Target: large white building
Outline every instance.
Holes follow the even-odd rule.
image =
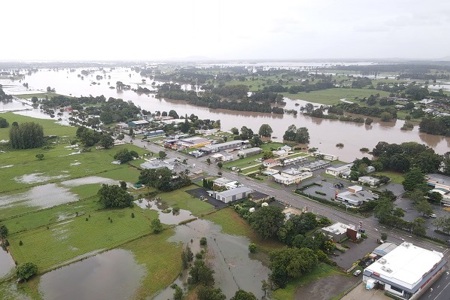
[[[372,286],[375,284],[381,285],[388,292],[402,299],[418,299],[424,290],[442,274],[446,262],[442,253],[425,249],[414,245],[408,242],[404,242],[381,258],[376,261],[364,270],[363,275],[363,280],[367,286]]]

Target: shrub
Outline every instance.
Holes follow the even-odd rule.
[[[249,247],[249,252],[252,253],[256,253],[257,249],[257,248],[256,244],[252,243],[250,243],[248,249]]]
[[[207,245],[207,241],[206,237],[202,237],[200,240],[200,245],[202,246],[206,246]]]

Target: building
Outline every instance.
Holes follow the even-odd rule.
[[[243,158],[254,155],[260,154],[262,152],[262,148],[257,147],[253,147],[251,148],[245,149],[238,151],[238,156]]]
[[[364,269],[363,276],[363,281],[368,286],[378,285],[387,292],[401,299],[418,299],[423,292],[442,274],[446,261],[442,253],[425,249],[404,241],[403,243]]]
[[[352,163],[337,167],[328,167],[325,171],[325,173],[336,177],[341,177],[345,178],[349,176],[350,174],[351,168],[353,165],[353,163]]]
[[[377,258],[379,258],[383,257],[389,253],[397,247],[397,245],[393,243],[384,243],[382,244],[373,250],[375,251],[371,252],[376,255]]]
[[[218,153],[211,155],[211,158],[215,160],[216,161],[221,161],[225,162],[228,161],[232,161],[234,158],[233,154],[223,151],[223,152]]]
[[[247,187],[242,186],[240,187],[236,187],[236,188],[220,192],[209,191],[210,196],[214,197],[216,199],[225,203],[228,203],[234,201],[240,200],[248,197],[253,191],[253,190]]]
[[[296,164],[307,160],[308,156],[296,156],[298,157],[288,158],[284,159],[283,162],[283,166],[286,166]]]
[[[140,167],[144,169],[154,169],[167,168],[172,171],[175,167],[177,164],[178,163],[174,160],[167,160],[151,159],[141,164]]]
[[[216,189],[231,189],[235,188],[239,186],[239,183],[236,181],[231,180],[223,177],[219,177],[213,181],[213,188]]]
[[[200,150],[207,153],[214,153],[229,149],[241,149],[242,146],[248,142],[241,140],[234,140],[228,142],[216,144],[209,145],[201,148]]]
[[[137,128],[145,126],[149,124],[149,122],[145,120],[139,120],[135,121],[130,121],[128,124],[129,127],[133,128]]]
[[[430,174],[426,176],[427,184],[433,187],[433,189],[429,191],[429,193],[436,192],[442,195],[442,198],[441,203],[446,206],[450,206],[450,177],[438,174]]]
[[[335,199],[349,205],[354,206],[359,206],[363,204],[364,202],[368,202],[373,200],[378,199],[378,195],[371,193],[373,192],[362,190],[364,189],[360,186],[355,186],[357,185],[348,187],[347,191],[346,191],[336,194]]]
[[[377,186],[379,183],[380,185],[380,180],[377,178],[370,176],[362,176],[358,178],[358,182],[362,184],[366,184],[372,187]]]
[[[267,168],[271,168],[274,167],[282,165],[280,164],[282,163],[278,160],[272,159],[267,159],[263,161],[263,166]]]
[[[152,137],[161,136],[165,135],[165,134],[164,130],[156,130],[152,131],[149,131],[145,132],[145,136],[148,137]]]
[[[177,143],[177,148],[185,149],[188,148],[200,148],[205,146],[211,144],[211,141],[208,139],[200,137],[190,137],[188,138],[183,138],[178,140]]]
[[[338,160],[339,158],[339,157],[335,155],[329,154],[318,152],[314,152],[312,155],[315,157],[323,157],[323,159],[331,161]]]
[[[357,231],[356,226],[352,225],[343,224],[338,222],[327,227],[322,228],[322,232],[335,242],[339,242],[346,238],[351,236],[355,236],[357,240],[358,239],[360,238],[360,234]]]
[[[318,160],[314,161],[310,161],[306,163],[303,165],[302,166],[303,169],[311,171],[315,171],[320,169],[325,168],[331,165],[332,164],[328,161],[324,160]]]
[[[273,152],[272,150],[273,155],[277,157],[284,157],[288,155],[289,153],[288,151],[284,150],[274,150]]]
[[[275,182],[286,185],[297,184],[304,180],[305,180],[312,177],[313,175],[311,172],[307,171],[299,171],[296,169],[288,169],[288,170],[273,174],[272,176]]]

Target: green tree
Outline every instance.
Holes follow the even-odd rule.
[[[5,239],[8,235],[8,229],[5,225],[1,225],[0,228],[0,239]]]
[[[167,153],[164,151],[159,151],[159,153],[158,154],[160,159],[163,160],[167,157]]]
[[[219,161],[217,164],[217,166],[220,170],[223,166],[223,163]]]
[[[0,128],[5,128],[9,127],[9,125],[8,121],[4,118],[0,117]]]
[[[307,128],[305,127],[301,127],[296,130],[295,139],[295,141],[299,143],[308,144],[310,139],[309,133]]]
[[[198,300],[225,300],[227,296],[225,296],[220,288],[215,288],[201,285],[198,289],[197,294]]]
[[[378,200],[378,203],[374,210],[374,214],[378,219],[381,223],[388,223],[392,215],[392,213],[394,209],[394,204],[390,200],[386,198],[381,198],[383,199]]]
[[[255,243],[250,243],[248,247],[249,248],[249,252],[252,253],[256,253],[257,249],[257,247]]]
[[[9,134],[10,144],[13,149],[26,149],[37,148],[43,146],[44,142],[44,133],[42,125],[32,122],[24,123],[16,126],[13,122],[13,126],[11,126]]]
[[[286,131],[285,132],[283,136],[283,140],[288,141],[295,141],[296,137],[296,135],[297,129],[295,125],[290,125]]]
[[[273,132],[273,131],[269,124],[262,124],[259,129],[259,135],[262,137],[270,138]]]
[[[424,199],[420,201],[415,205],[416,210],[423,215],[427,216],[432,214],[433,212],[433,210],[431,204],[426,200]]]
[[[189,277],[188,282],[193,285],[200,284],[201,284],[205,286],[213,286],[215,281],[214,280],[214,276],[213,278],[214,271],[207,266],[203,260],[196,260],[193,265],[189,273]]]
[[[38,273],[38,269],[35,263],[27,262],[17,267],[16,274],[19,280],[24,280],[26,281]]]
[[[421,187],[425,185],[425,177],[421,170],[418,168],[413,168],[407,173],[405,175],[403,183],[402,183],[405,190],[407,191],[411,191],[413,190],[417,187]]]
[[[239,289],[235,294],[230,300],[257,300],[257,299],[253,293],[249,292]]]
[[[113,147],[114,145],[114,139],[108,134],[102,134],[102,135],[99,142],[100,146],[101,146],[106,149],[109,149]]]
[[[423,236],[427,233],[426,232],[425,220],[421,218],[416,218],[412,223],[412,233],[416,235],[420,235]]]
[[[99,201],[103,204],[104,208],[119,208],[130,207],[132,204],[133,196],[119,186],[117,185],[111,185],[103,184],[97,193],[99,197]]]
[[[163,228],[162,224],[158,218],[151,220],[151,228],[153,233],[157,234],[161,232],[162,232]]]
[[[83,126],[82,127],[78,127],[76,133],[77,138],[87,147],[89,147],[93,146],[99,142],[101,137],[100,133]]]
[[[126,148],[120,150],[114,155],[114,159],[119,160],[121,164],[127,163],[128,162],[134,159],[139,157],[138,153],[134,151],[135,150],[130,151]]]
[[[380,117],[381,121],[386,122],[387,122],[391,121],[393,117],[391,113],[387,112],[382,112],[380,115]]]
[[[281,208],[273,206],[265,206],[267,207],[262,207],[253,213],[251,215],[249,219],[250,224],[253,229],[260,234],[262,238],[266,239],[276,237],[279,230],[283,224],[285,216],[282,212]]]

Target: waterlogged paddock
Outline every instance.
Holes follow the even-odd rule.
[[[74,193],[70,191],[70,188],[90,184],[118,184],[116,180],[95,176],[81,178],[64,181],[57,184],[53,183],[36,186],[26,192],[4,196],[0,196],[0,209],[8,208],[14,205],[29,206],[43,208],[47,208],[67,203],[78,201],[78,196]],[[40,175],[38,173],[23,176],[30,182],[34,180],[41,180],[49,177]]]
[[[10,254],[4,250],[0,246],[0,279],[12,273],[13,269],[14,269],[15,265],[14,261]]]
[[[60,299],[75,299],[79,300],[104,299],[131,299],[140,285],[141,278],[145,275],[146,272],[144,267],[135,262],[132,252],[121,249],[114,249],[61,268],[45,274],[40,278],[39,289],[45,300]]]
[[[150,209],[154,210],[158,212],[158,216],[161,222],[161,223],[169,225],[174,225],[187,220],[195,218],[191,213],[192,212],[182,209],[181,209],[176,213],[173,212],[173,209],[166,206],[165,205],[154,200],[151,201],[144,199],[133,202],[138,206],[144,209]]]
[[[207,237],[207,260],[215,272],[214,276],[215,278],[216,286],[221,288],[228,299],[232,297],[239,288],[253,293],[259,299],[264,296],[261,286],[261,280],[268,280],[269,269],[259,261],[250,258],[248,247],[250,242],[246,237],[229,235],[221,232],[221,227],[209,221],[199,219],[184,225],[177,226],[175,235],[168,240],[171,241],[191,245],[191,238],[196,245],[192,247],[194,253],[201,237]],[[162,300],[164,298],[156,298]],[[167,294],[167,291],[162,292]]]

